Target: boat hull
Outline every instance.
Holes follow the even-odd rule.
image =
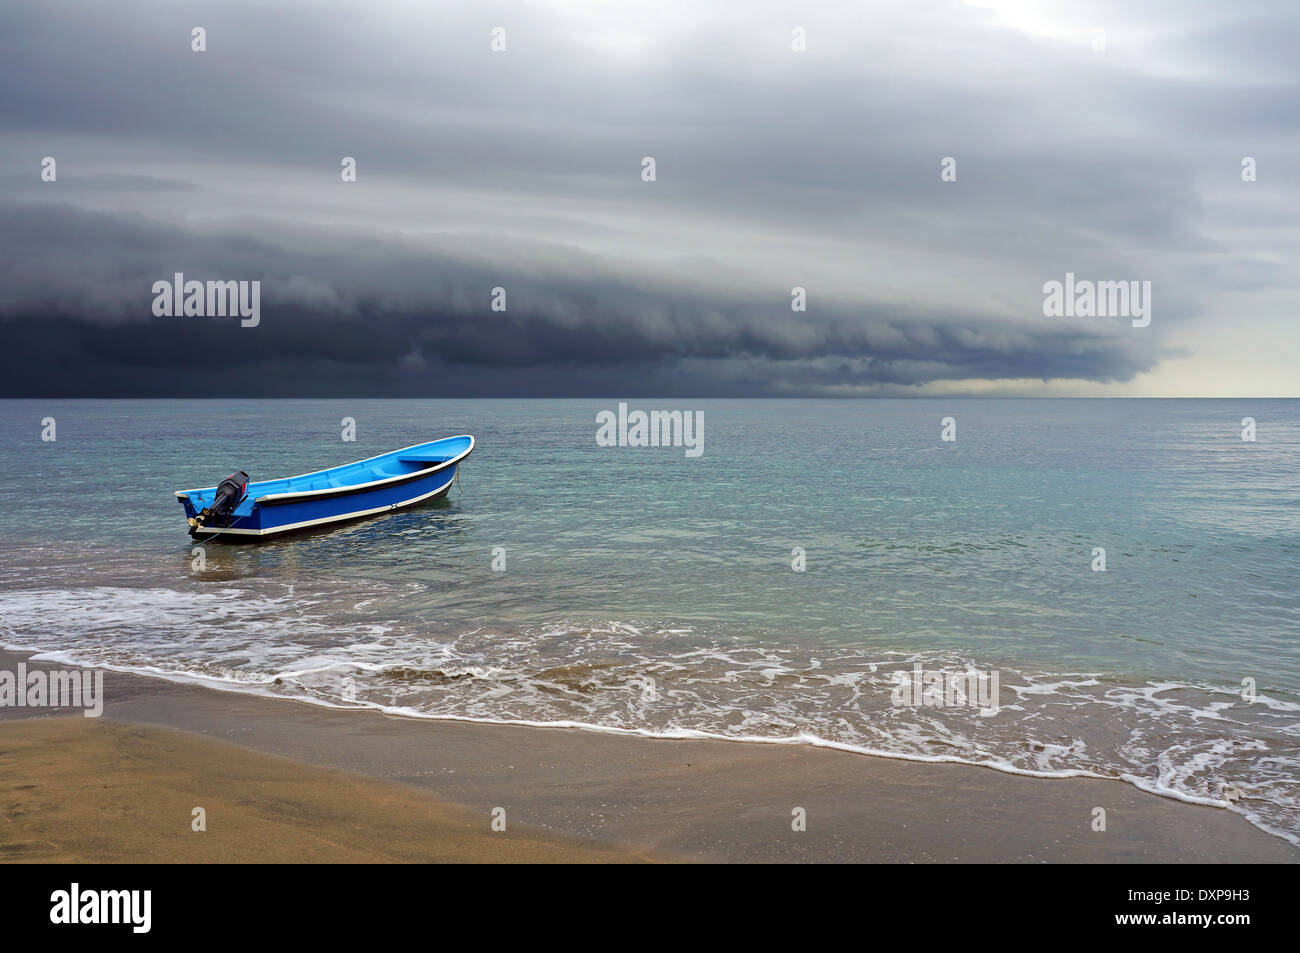
[[[319,487],[325,477],[338,471],[322,471],[289,479],[249,485],[247,502],[235,509],[235,516],[227,526],[208,525],[190,529],[190,535],[199,541],[254,542],[376,516],[427,503],[446,496],[457,477],[459,465],[472,449],[472,437],[468,448],[445,461],[425,460],[413,464],[410,458],[400,458],[401,463],[419,468],[389,477],[390,470],[381,469],[382,465],[414,447],[352,465],[360,468],[360,482],[307,489],[301,487]],[[208,490],[180,491],[176,494],[188,517],[194,517],[206,502]],[[436,448],[443,441],[418,446],[422,448]]]

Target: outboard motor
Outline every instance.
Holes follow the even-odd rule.
[[[224,527],[230,525],[235,507],[243,500],[250,479],[248,474],[242,470],[237,471],[226,478],[218,485],[213,503],[210,507],[204,507],[198,515],[187,520],[193,531],[210,523]]]

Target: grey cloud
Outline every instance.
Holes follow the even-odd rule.
[[[763,299],[702,295],[698,290],[614,280],[584,256],[553,256],[543,276],[527,267],[504,268],[425,247],[332,245],[317,242],[313,250],[209,236],[42,204],[7,210],[8,220],[22,222],[25,241],[0,247],[4,268],[0,318],[14,363],[4,375],[10,394],[40,387],[40,374],[21,354],[60,352],[68,361],[149,369],[177,380],[216,361],[252,383],[266,367],[289,364],[300,382],[320,384],[323,374],[344,387],[394,377],[387,392],[413,386],[412,373],[435,364],[516,378],[526,369],[571,369],[573,388],[584,390],[584,372],[625,368],[652,377],[689,362],[703,372],[696,387],[709,392],[708,362],[764,361],[774,373],[763,390],[815,392],[830,383],[915,385],[929,380],[980,377],[1125,379],[1155,363],[1152,339],[1115,322],[1037,323],[986,313],[936,313],[884,302],[821,309],[811,316],[790,312],[788,297]],[[152,316],[152,283],[179,271],[196,280],[261,280],[262,322],[256,329],[242,329],[234,319]],[[490,311],[490,290],[499,284],[507,290],[508,311]],[[57,334],[30,331],[37,323],[59,328]]]
[[[70,0],[56,17],[36,6],[0,9],[1,325],[10,341],[65,348],[55,375],[12,358],[6,388],[187,389],[207,373],[193,355],[214,346],[251,387],[405,393],[452,386],[586,393],[620,380],[701,393],[807,393],[1005,379],[1130,381],[1176,352],[1169,333],[1244,307],[1239,295],[1260,292],[1258,324],[1269,335],[1286,316],[1273,292],[1295,288],[1295,240],[1279,211],[1300,201],[1295,180],[1281,171],[1298,160],[1295,59],[1286,56],[1300,19],[1284,2],[1214,10],[1178,4],[1066,3],[1039,12],[1075,31],[1105,25],[1112,41],[1105,56],[975,6],[920,3],[883,8],[867,19],[853,3],[798,12],[811,37],[808,55],[788,53],[790,9],[774,2],[659,9],[646,20],[621,7],[587,18],[570,8],[296,4],[130,2],[126,9]],[[251,332],[149,317],[149,284],[178,270],[197,277],[263,280],[265,325]],[[1091,278],[1152,280],[1158,313],[1151,329],[1043,318],[1040,285],[1069,271]],[[1244,154],[1260,156],[1262,181],[1242,192],[1237,163]],[[504,316],[485,311],[487,288],[507,285],[512,309]],[[59,183],[39,183],[36,164],[45,153],[60,158]],[[339,157],[357,156],[361,178],[355,187],[338,182]],[[790,314],[791,285],[809,286],[811,312]],[[488,28],[506,24],[510,53],[488,52]],[[939,159],[958,157],[958,182],[939,183]],[[209,53],[189,52],[189,29],[208,29]],[[659,160],[659,182],[638,179],[641,155]],[[625,30],[633,40],[604,47],[588,34]]]

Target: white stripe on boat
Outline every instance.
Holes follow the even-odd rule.
[[[454,476],[438,489],[406,501],[358,511],[261,529],[229,528],[219,531],[218,535],[230,534],[262,536],[344,520],[357,518],[397,509],[415,504],[447,490],[454,481]]]

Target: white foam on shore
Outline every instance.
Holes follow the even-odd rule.
[[[1122,781],[1148,793],[1191,804],[1226,809],[1239,814],[1259,830],[1300,847],[1300,836],[1273,826],[1257,814],[1226,800],[1197,795],[1132,774],[1112,775],[1085,769],[1031,770],[1004,761],[970,759],[952,755],[924,755],[840,742],[805,733],[784,737],[726,734],[699,729],[659,730],[613,726],[567,719],[539,720],[432,713],[412,708],[367,702],[341,702],[308,695],[290,695],[270,690],[280,676],[268,676],[256,681],[225,679],[149,666],[86,665],[62,652],[33,653],[32,660],[102,669],[234,693],[289,700],[334,710],[376,712],[392,717],[530,728],[563,729],[664,740],[702,740],[749,744],[798,745],[831,749],[848,753],[916,763],[953,764],[987,768],[1007,774],[1040,779],[1084,778]],[[15,651],[28,650],[0,643],[0,649]]]
[[[913,762],[966,764],[1039,779],[1083,777],[1124,781],[1155,795],[1236,811],[1266,832],[1300,846],[1296,703],[1262,696],[1256,707],[1236,704],[1236,689],[1162,681],[1126,685],[1099,673],[1001,671],[1004,703],[996,717],[976,718],[969,709],[891,707],[890,675],[914,665],[957,673],[990,668],[974,659],[944,653],[867,652],[849,647],[799,647],[705,637],[679,622],[559,623],[504,632],[480,626],[451,633],[408,630],[402,622],[341,616],[337,601],[290,586],[275,594],[234,585],[189,590],[108,588],[0,591],[0,629],[7,649],[37,653],[34,658],[348,710],[370,710],[410,718],[580,730],[645,737],[813,746]],[[1213,795],[1223,783],[1242,788],[1246,799],[1234,804]],[[657,687],[652,701],[638,687],[648,679]]]

